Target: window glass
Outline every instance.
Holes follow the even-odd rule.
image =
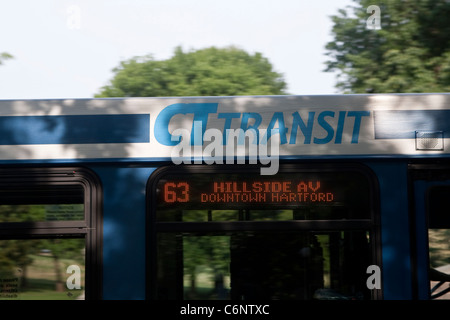
[[[342,300],[369,299],[370,293],[365,282],[367,278],[366,269],[371,263],[370,238],[368,232],[361,231],[323,232],[247,232],[217,232],[205,234],[197,233],[159,233],[158,238],[158,276],[157,283],[158,299],[230,299],[237,300],[260,299],[296,299],[338,299]]]
[[[20,239],[0,240],[0,300],[76,300],[84,299],[85,263],[85,240],[81,238],[49,238],[47,239]]]
[[[70,185],[58,186],[42,185],[33,187],[11,188],[0,190],[0,222],[23,222],[46,221],[77,221],[84,220],[84,190],[82,186],[78,185]]]
[[[78,221],[84,219],[84,204],[51,204],[47,205],[0,205],[0,215],[1,219],[0,222],[20,222],[43,221]]]
[[[450,281],[450,216],[448,213],[448,200],[450,196],[450,186],[431,187],[428,196],[428,202],[429,208],[428,217],[429,231],[428,229],[430,272],[430,294],[433,299],[450,299],[450,291],[449,287]]]

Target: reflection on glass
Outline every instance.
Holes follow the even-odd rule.
[[[48,205],[38,204],[27,205],[21,204],[19,205],[0,205],[0,222],[24,222],[47,221],[79,221],[84,219],[84,204],[52,204]]]
[[[328,219],[332,215],[334,218],[342,216],[339,213],[348,211],[343,207],[329,207],[324,206],[316,208],[305,207],[292,210],[293,209],[273,209],[273,208],[264,210],[260,209],[221,210],[182,210],[182,213],[177,215],[177,212],[173,210],[166,210],[164,216],[166,219],[161,218],[159,221],[181,221],[186,222],[231,221],[276,221]]]
[[[84,299],[85,249],[85,239],[76,238],[54,238],[56,239],[8,240],[0,240],[0,300],[65,300]]]
[[[435,299],[450,299],[450,292],[448,290],[450,281],[450,229],[429,229],[428,238],[429,236],[429,246],[430,270],[430,287],[432,295],[437,295]],[[438,295],[445,290],[447,289],[448,292],[441,295]],[[444,283],[440,284],[441,280]]]
[[[370,239],[367,232],[362,231],[316,232],[249,232],[218,232],[205,234],[195,233],[159,233],[158,238],[158,266],[157,299],[184,299],[188,300],[207,299],[228,299],[237,300],[260,299],[299,299],[370,299],[370,294],[365,282],[367,278],[366,269],[370,262]]]
[[[187,236],[183,238],[183,257],[184,275],[183,279],[184,293],[184,299],[190,300],[197,299],[216,299],[221,300],[229,298],[230,284],[229,268],[230,252],[230,236]]]
[[[433,299],[450,299],[450,216],[447,209],[448,205],[448,201],[450,194],[450,186],[433,186],[428,191],[428,197],[427,201],[428,207],[428,219],[429,261],[430,297]]]
[[[11,222],[26,222],[49,221],[77,221],[84,220],[84,190],[82,185],[43,185],[24,188],[7,188],[0,190],[0,222],[10,223]]]

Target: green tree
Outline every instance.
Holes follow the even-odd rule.
[[[165,60],[155,60],[151,55],[136,57],[120,62],[119,66],[112,70],[115,74],[109,85],[103,87],[97,97],[123,97],[180,96],[221,96],[244,95],[272,95],[285,94],[286,84],[281,74],[275,72],[269,61],[259,53],[251,54],[234,47],[220,48],[212,47],[195,51],[185,52],[179,47],[177,47],[172,58]]]
[[[450,15],[450,2],[445,0],[425,0],[411,1],[387,0],[376,2],[365,0],[354,0],[355,4],[344,9],[340,9],[338,15],[332,16],[333,25],[332,32],[334,39],[326,45],[328,59],[325,71],[338,73],[337,83],[336,87],[345,93],[401,93],[424,92],[450,92],[450,24],[447,20]],[[366,22],[375,12],[367,13],[367,8],[375,3],[380,9],[380,29],[376,30],[367,27]]]

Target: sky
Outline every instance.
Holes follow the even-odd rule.
[[[331,15],[337,14],[338,10],[352,4],[352,0],[232,0],[223,1],[201,0],[18,0],[14,1],[3,1],[0,7],[0,52],[7,52],[15,57],[0,64],[0,99],[61,99],[92,98],[115,74],[111,71],[122,61],[133,57],[151,54],[157,60],[169,59],[178,45],[185,51],[196,50],[212,46],[223,47],[232,45],[251,53],[260,52],[284,78],[288,85],[287,90],[289,94],[336,94],[336,74],[323,72],[327,58],[325,54],[325,44],[333,40]]]

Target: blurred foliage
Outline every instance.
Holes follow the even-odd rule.
[[[12,205],[4,204],[0,206],[0,222],[22,222],[41,221],[45,221],[45,210],[44,206],[40,205]]]
[[[61,263],[63,259],[72,261],[80,266],[84,266],[84,239],[70,238],[53,238],[51,239],[13,239],[0,241],[0,280],[17,277],[20,273],[20,284],[22,290],[29,289],[30,283],[28,277],[28,270],[33,267],[36,257],[41,256],[44,251],[53,262],[38,272],[34,272],[32,278],[49,280],[54,281],[55,287],[55,291],[61,291],[66,277],[65,271],[68,266]]]
[[[430,263],[431,267],[436,268],[443,266],[450,265],[450,229],[429,229],[428,237],[429,239],[429,253]]]
[[[210,282],[218,281],[223,284],[223,276],[229,274],[230,252],[230,236],[202,236],[183,236],[183,264],[185,277],[187,274],[190,281],[189,294],[190,299],[196,297],[197,285],[197,279],[200,272],[208,274]]]
[[[355,5],[339,10],[339,14],[332,16],[333,25],[332,34],[335,39],[326,45],[328,59],[325,71],[330,72],[338,71],[337,87],[345,93],[403,93],[426,92],[450,92],[450,25],[449,21],[450,11],[450,2],[446,0],[420,0],[416,1],[388,0],[377,2],[366,0],[354,0]],[[366,22],[372,14],[366,11],[369,6],[374,4],[380,7],[381,29],[375,30],[367,28]]]
[[[4,52],[2,53],[0,53],[0,65],[3,64],[3,61],[8,59],[12,59],[14,57],[8,53]]]
[[[83,250],[85,246],[84,239],[68,238],[51,238],[47,239],[20,239],[0,240],[0,279],[10,278],[14,276],[20,268],[23,272],[21,276],[21,288],[28,287],[27,271],[28,267],[33,264],[35,256],[40,255],[42,250],[48,250],[54,261],[54,272],[56,276],[57,285],[62,288],[63,278],[63,273],[59,265],[61,259],[72,259],[84,265],[84,255]],[[46,221],[46,209],[45,205],[0,205],[0,223],[6,223],[25,222]]]
[[[212,47],[195,51],[183,52],[180,46],[174,50],[174,56],[167,60],[156,60],[150,55],[132,58],[121,62],[119,67],[112,70],[115,74],[109,85],[103,87],[95,97],[143,97],[166,96],[221,96],[244,95],[272,95],[285,94],[286,84],[281,74],[275,72],[269,61],[259,53],[251,54],[234,47],[220,48]]]

